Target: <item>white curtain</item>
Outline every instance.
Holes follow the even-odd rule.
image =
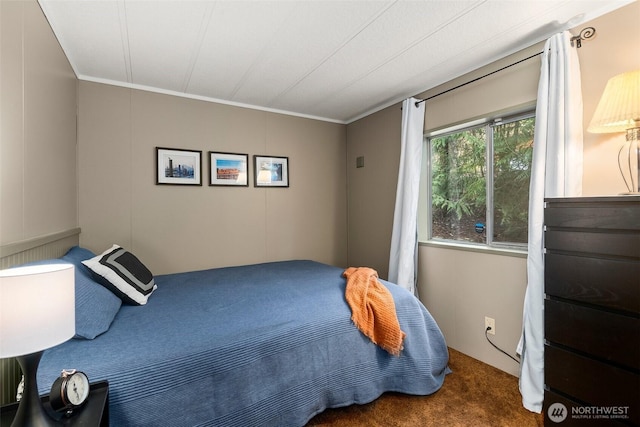
[[[417,250],[418,246],[417,231],[417,219],[419,188],[422,156],[424,117],[425,108],[424,101],[417,105],[418,99],[411,98],[404,100],[402,107],[401,151],[392,236],[389,265],[389,281],[397,284],[415,294],[417,277]]]
[[[523,318],[523,331],[517,350],[521,357],[520,388],[524,407],[531,411],[541,413],[544,394],[544,275],[543,248],[543,214],[545,197],[568,197],[581,195],[582,189],[583,149],[582,104],[580,70],[576,49],[570,46],[570,33],[565,31],[552,37],[546,42],[542,57],[542,63],[538,92],[529,203],[527,278],[528,282],[525,296]]]

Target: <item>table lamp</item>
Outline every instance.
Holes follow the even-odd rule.
[[[46,413],[39,398],[36,376],[39,363],[44,350],[66,341],[75,335],[75,295],[74,266],[70,264],[53,264],[51,265],[37,265],[13,268],[0,271],[0,358],[16,357],[24,377],[24,392],[14,419],[12,426],[41,426],[54,425],[56,421]]]
[[[608,82],[587,130],[593,133],[605,133],[626,132],[626,144],[622,145],[618,153],[618,166],[623,179],[628,190],[628,194],[638,194],[640,190],[640,148],[638,141],[640,137],[640,69],[613,76]],[[635,184],[632,164],[636,162]],[[623,152],[627,146],[626,160],[624,159]],[[629,181],[628,182],[624,172],[628,172]],[[621,155],[624,160],[621,162]],[[627,163],[624,167],[622,163]]]

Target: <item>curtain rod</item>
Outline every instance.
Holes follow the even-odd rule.
[[[530,56],[503,67],[469,81],[461,84],[449,89],[421,100],[414,103],[416,107],[420,104],[436,97],[440,96],[457,89],[487,77],[538,56],[544,52],[539,52]],[[596,30],[592,27],[586,27],[576,36],[575,36],[570,39],[572,48],[574,45],[574,40],[576,43],[576,47],[580,49],[582,40],[586,40],[594,36]]]

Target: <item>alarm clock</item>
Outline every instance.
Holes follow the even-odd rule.
[[[54,382],[51,389],[49,400],[52,409],[57,412],[64,412],[69,415],[76,409],[82,406],[88,399],[90,387],[87,375],[83,372],[74,369],[70,370],[62,370],[61,375]]]

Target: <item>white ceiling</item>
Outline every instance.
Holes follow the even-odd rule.
[[[401,0],[395,1],[371,0],[223,1],[113,0],[38,0],[79,79],[100,82],[344,123],[349,122],[450,80],[472,70],[627,4],[633,0]]]

